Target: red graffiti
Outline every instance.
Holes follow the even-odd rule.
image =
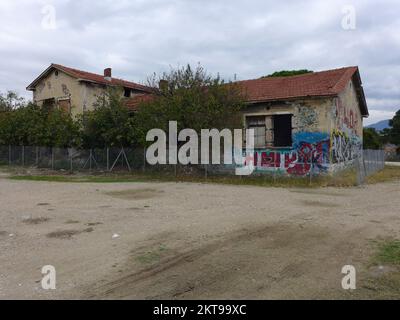
[[[350,129],[357,135],[358,123],[357,115],[355,115],[353,110],[350,110],[343,105],[341,99],[337,99],[336,102],[336,111],[337,127],[341,129],[344,125],[345,126]]]
[[[323,168],[327,161],[327,155],[329,148],[329,140],[316,143],[315,144],[303,142],[297,150],[281,152],[283,151],[269,151],[255,152],[254,157],[254,163],[257,168],[262,169],[269,169],[269,168],[286,170],[287,173],[293,175],[305,175],[309,173],[313,166],[317,168]]]

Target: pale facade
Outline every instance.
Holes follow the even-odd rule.
[[[103,75],[93,74],[61,66],[57,65],[52,65],[39,76],[27,89],[33,91],[33,102],[41,106],[52,107],[56,107],[70,113],[75,116],[89,110],[92,110],[99,96],[103,95],[106,91],[108,87],[116,87],[121,93],[121,97],[131,98],[135,96],[148,93],[149,89],[143,86],[133,83],[117,79],[111,78],[111,69],[106,69]]]

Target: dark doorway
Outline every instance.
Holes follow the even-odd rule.
[[[124,97],[128,97],[127,98],[131,97],[131,89],[127,88],[125,88],[124,91]]]
[[[46,99],[43,101],[42,108],[48,112],[50,112],[55,109],[56,103],[55,98],[49,98],[51,99]]]
[[[286,115],[275,115],[274,118],[274,146],[277,147],[292,147],[292,115],[288,114]]]

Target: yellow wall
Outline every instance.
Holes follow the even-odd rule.
[[[33,94],[33,99],[38,105],[42,105],[44,100],[54,98],[57,100],[70,98],[71,104],[71,114],[74,116],[80,114],[84,111],[93,109],[93,105],[96,101],[97,97],[105,92],[106,87],[95,84],[87,83],[78,81],[76,78],[72,77],[61,71],[58,71],[58,75],[57,77],[54,70],[49,75],[45,77],[36,85],[36,89]]]

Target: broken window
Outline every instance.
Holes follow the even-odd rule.
[[[53,110],[54,110],[56,103],[54,98],[49,98],[51,99],[45,99],[43,102],[42,107],[45,111],[50,112]]]
[[[66,99],[64,100],[60,100],[58,101],[59,109],[66,113],[70,113],[71,110],[71,106],[70,99]]]
[[[292,115],[290,114],[287,114],[283,115],[274,115],[273,119],[274,125],[274,146],[277,147],[291,147],[292,145]]]
[[[254,129],[254,147],[257,148],[264,148],[266,145],[266,133],[265,116],[251,116],[253,117],[248,117],[246,118],[247,122],[247,128],[252,129]]]
[[[128,97],[127,98],[131,97],[131,89],[125,88],[124,91],[124,97]]]

